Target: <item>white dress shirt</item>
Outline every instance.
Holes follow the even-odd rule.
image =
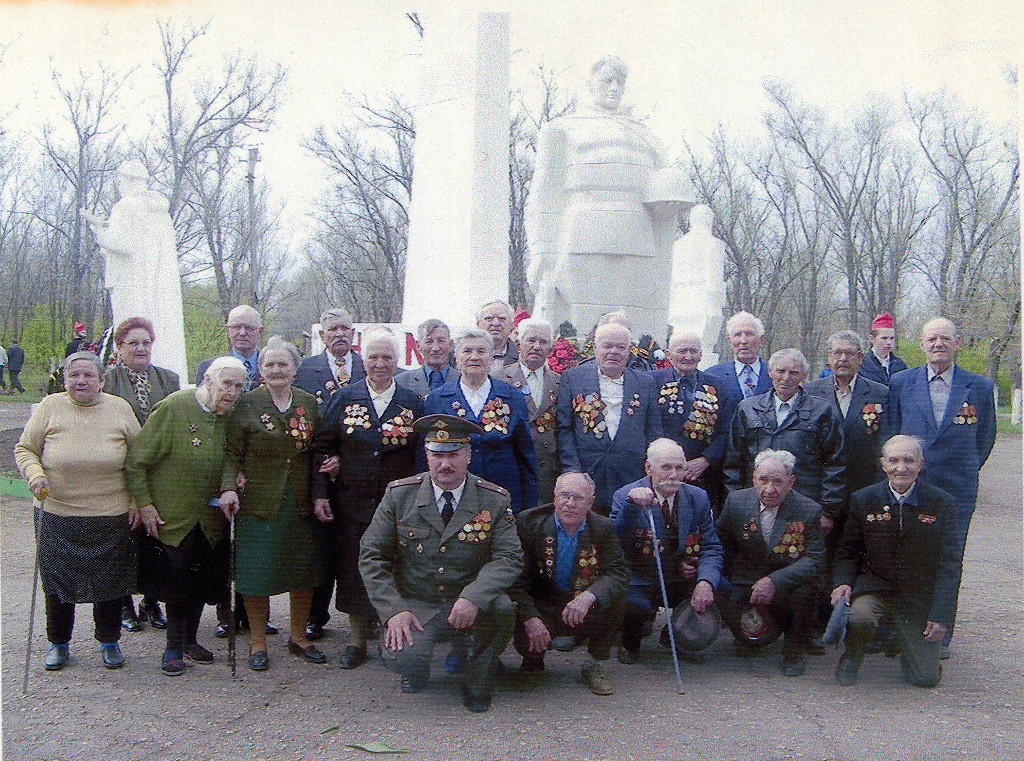
[[[836,396],[842,416],[845,419],[850,408],[853,394],[857,380],[856,374],[853,379],[845,390],[840,389],[837,381],[835,387]]]
[[[543,389],[544,385],[543,374],[543,366],[533,371],[520,361],[520,368],[525,379],[535,406],[539,409],[543,396]]]
[[[365,381],[372,402],[378,418],[383,417],[384,412],[390,404],[395,394],[396,385],[393,379],[390,385],[384,392],[379,394],[370,387],[368,381]]]
[[[784,402],[777,395],[773,393],[773,397],[777,421],[777,425],[781,426],[791,413],[793,408],[796,404],[797,400],[796,394],[788,400]]]
[[[760,517],[762,535],[766,545],[770,542],[771,536],[779,509],[779,507],[772,508],[768,508],[759,503]]]
[[[599,389],[601,400],[605,406],[603,412],[609,437],[614,440],[621,420],[624,391],[623,386],[623,375],[616,379],[610,378],[599,370]]]
[[[431,481],[435,498],[435,504],[439,514],[443,511],[444,504],[443,493],[449,490],[453,495],[453,507],[457,509],[466,484],[466,480],[462,480],[464,481],[455,489],[446,490],[440,487],[435,482]]]
[[[461,389],[471,409],[476,417],[479,418],[489,395],[491,390],[491,383],[489,375],[479,389],[474,390],[467,386],[460,376],[460,383]]]
[[[760,362],[756,360],[751,364],[749,366],[752,373],[753,386],[756,388],[759,381],[760,369]],[[743,381],[743,373],[744,369],[747,365],[737,360],[734,360],[734,364],[736,375],[742,387]]]

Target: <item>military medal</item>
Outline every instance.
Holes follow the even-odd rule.
[[[198,447],[202,444],[202,440],[198,438],[193,438],[190,443],[194,447]]]
[[[190,433],[196,433],[199,427],[195,424],[189,424],[187,428]]]

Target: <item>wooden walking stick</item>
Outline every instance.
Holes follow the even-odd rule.
[[[42,512],[40,507],[40,516],[34,532],[36,540],[35,547],[34,570],[30,612],[26,650],[22,690],[23,694],[27,694],[29,679],[31,648],[34,629],[34,623],[37,600],[37,593],[39,578],[39,533],[41,529]],[[40,504],[46,497],[47,493],[45,488],[42,488],[39,496]]]
[[[237,677],[236,668],[236,614],[235,607],[236,585],[235,577],[236,573],[235,532],[235,518],[233,514],[230,520],[229,537],[229,610],[228,633],[228,656],[233,680]]]

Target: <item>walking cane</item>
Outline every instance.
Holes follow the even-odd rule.
[[[230,517],[229,542],[229,609],[228,636],[228,657],[231,669],[232,679],[236,678],[236,621],[235,604],[236,584],[235,579],[236,569],[235,540],[235,516]]]
[[[27,695],[29,678],[31,649],[34,627],[34,623],[37,600],[37,591],[39,579],[39,533],[41,529],[41,513],[37,524],[34,517],[36,542],[32,591],[26,650],[22,692]],[[46,498],[46,489],[41,489],[40,494],[40,502]]]
[[[648,507],[643,509],[647,516],[652,532],[652,552],[654,556],[662,597],[663,605],[666,611],[667,625],[677,686],[677,691],[680,695],[684,694],[680,670],[678,653],[676,649],[674,630],[672,624],[672,609],[670,608],[658,544],[657,533],[652,510]]]

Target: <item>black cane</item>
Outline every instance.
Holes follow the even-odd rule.
[[[235,518],[233,514],[229,522],[229,597],[228,646],[228,658],[233,679],[237,677],[236,668],[236,616],[235,605],[236,583],[235,579],[236,571],[235,536]]]
[[[661,561],[656,528],[652,511],[650,507],[645,507],[644,511],[647,515],[652,533],[652,553],[654,557],[662,596],[663,605],[666,611],[667,625],[677,685],[677,691],[680,695],[684,694],[672,620],[672,610],[669,603],[666,584]]]

